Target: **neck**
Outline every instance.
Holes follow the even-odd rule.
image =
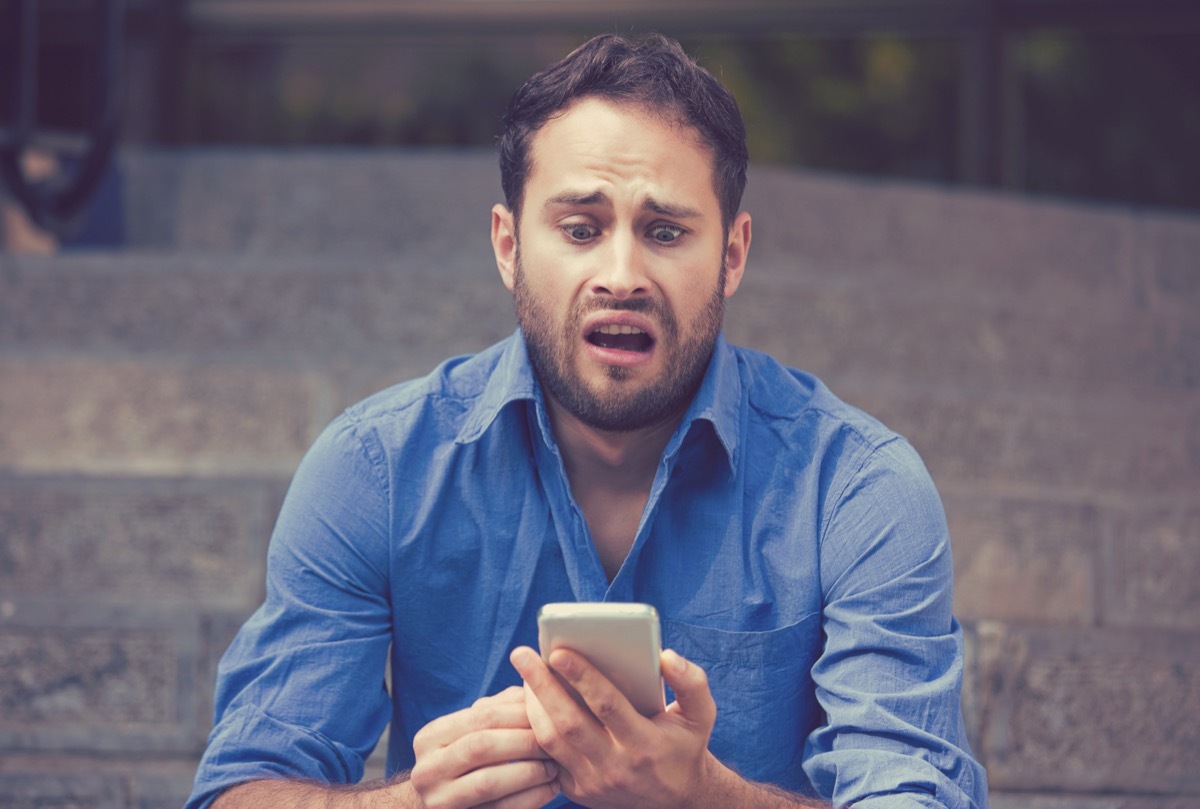
[[[578,496],[580,488],[597,488],[626,491],[643,490],[647,495],[663,451],[682,418],[682,413],[677,413],[658,423],[638,430],[623,432],[612,432],[596,429],[582,422],[551,397],[547,397],[548,409],[555,438],[562,453],[569,481]]]

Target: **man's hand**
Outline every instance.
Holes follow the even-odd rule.
[[[494,807],[498,809],[536,809],[551,800],[559,791],[556,779],[559,769],[538,744],[528,718],[524,690],[515,686],[495,696],[482,698],[470,707],[434,720],[419,731],[414,738],[416,761],[411,773],[410,783],[428,809],[462,809],[466,807]]]
[[[511,661],[526,682],[526,713],[538,743],[560,766],[558,780],[566,796],[591,808],[701,806],[728,787],[729,772],[706,749],[717,711],[703,670],[670,650],[662,652],[661,665],[664,679],[676,694],[676,701],[652,719],[641,716],[615,686],[582,656],[569,650],[557,649],[550,655],[550,669],[533,650],[523,646],[513,651]],[[591,712],[580,706],[554,675],[555,671],[584,699]]]
[[[414,739],[416,762],[409,776],[353,786],[333,786],[293,780],[261,780],[240,784],[223,793],[214,804],[214,809],[331,809],[365,809],[383,806],[410,809],[461,809],[486,806],[490,809],[537,809],[552,799],[560,791],[555,779],[559,769],[538,746],[526,715],[524,690],[514,686],[495,696],[482,698],[466,709],[436,719],[420,730]]]

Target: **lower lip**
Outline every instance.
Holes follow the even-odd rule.
[[[643,352],[606,348],[598,346],[586,340],[584,342],[586,354],[596,362],[606,365],[622,367],[635,367],[649,363],[653,359],[655,347],[652,343],[650,350]]]

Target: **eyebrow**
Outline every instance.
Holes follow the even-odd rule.
[[[565,192],[551,197],[545,202],[544,207],[549,208],[563,206],[588,206],[611,203],[610,199],[605,192],[598,190],[590,193]],[[669,203],[661,202],[652,197],[648,197],[642,204],[643,210],[647,210],[660,215],[680,219],[687,219],[698,218],[702,216],[699,210],[686,206]]]
[[[572,192],[564,192],[550,198],[545,202],[544,207],[548,208],[562,206],[589,206],[609,202],[608,196],[602,191],[598,190],[587,194]]]
[[[643,203],[643,208],[663,216],[679,219],[683,219],[698,218],[702,216],[700,211],[691,207],[660,202],[651,197]]]

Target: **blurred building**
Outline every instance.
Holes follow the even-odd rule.
[[[120,142],[136,144],[489,146],[506,98],[523,78],[598,31],[658,31],[679,37],[736,91],[749,125],[752,159],[835,172],[975,185],[1162,207],[1200,209],[1200,6],[1187,0],[575,0],[4,0],[0,2],[0,154],[33,144],[76,160],[86,146],[78,135],[116,126]]]

